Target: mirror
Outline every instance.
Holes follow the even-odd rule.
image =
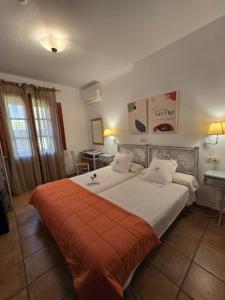
[[[96,118],[91,120],[92,137],[92,140],[93,144],[100,145],[104,145],[103,127],[103,119],[101,118]]]

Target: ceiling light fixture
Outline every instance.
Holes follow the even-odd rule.
[[[45,36],[44,36],[40,39],[40,43],[44,48],[53,53],[61,52],[65,50],[66,46],[64,41],[61,39],[52,35],[47,35]]]
[[[17,2],[19,2],[21,4],[27,4],[28,1],[26,0],[17,0]]]

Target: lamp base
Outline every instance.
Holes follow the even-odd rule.
[[[214,145],[218,144],[218,135],[216,135],[216,139],[215,142],[212,142],[211,135],[209,138],[211,141],[210,142],[206,142],[205,140],[205,142],[206,145]]]

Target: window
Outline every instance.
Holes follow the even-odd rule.
[[[31,136],[31,130],[30,126],[34,127],[37,146],[39,150],[39,155],[48,154],[54,155],[56,151],[56,140],[52,116],[51,107],[49,106],[47,101],[40,101],[30,98],[30,116],[28,117],[27,109],[23,100],[20,96],[15,96],[12,98],[8,96],[5,100],[7,111],[9,124],[14,156],[17,159],[22,158],[31,157],[33,153],[32,145],[33,145],[34,141]],[[61,131],[63,139],[63,145],[65,149],[66,147],[65,138],[63,124],[62,114],[60,103],[57,103],[57,110],[59,121],[59,127]],[[1,138],[2,140],[2,133]]]
[[[18,99],[17,97],[16,101],[8,101],[8,113],[10,121],[12,139],[13,143],[13,148],[14,154],[16,158],[22,158],[29,157],[32,155],[31,146],[31,139],[29,131],[28,122],[28,118],[26,112],[25,107],[19,97]]]
[[[43,105],[33,104],[33,108],[34,118],[36,130],[38,145],[40,153],[41,154],[46,154],[44,153],[53,154],[55,153],[55,144],[52,123],[51,115],[49,106],[45,105]]]

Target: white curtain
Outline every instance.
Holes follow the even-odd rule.
[[[0,85],[0,103],[3,114],[5,127],[7,130],[7,138],[9,146],[10,156],[10,164],[12,179],[12,189],[14,194],[19,194],[25,191],[33,189],[37,185],[42,183],[41,176],[41,172],[39,164],[38,151],[36,144],[34,132],[32,125],[30,112],[29,110],[28,99],[22,88],[12,84],[2,83]]]
[[[13,194],[18,194],[32,189],[38,185],[44,183],[60,179],[65,177],[65,167],[63,149],[59,126],[55,93],[53,89],[38,88],[28,85],[18,86],[17,84],[0,81],[0,103],[9,147],[11,173],[12,179],[12,186]]]
[[[40,161],[43,181],[47,182],[65,177],[65,166],[63,148],[62,141],[60,133],[55,94],[54,90],[44,89],[34,89],[34,92],[32,94],[32,102],[33,112],[37,137],[38,149],[39,147]]]

